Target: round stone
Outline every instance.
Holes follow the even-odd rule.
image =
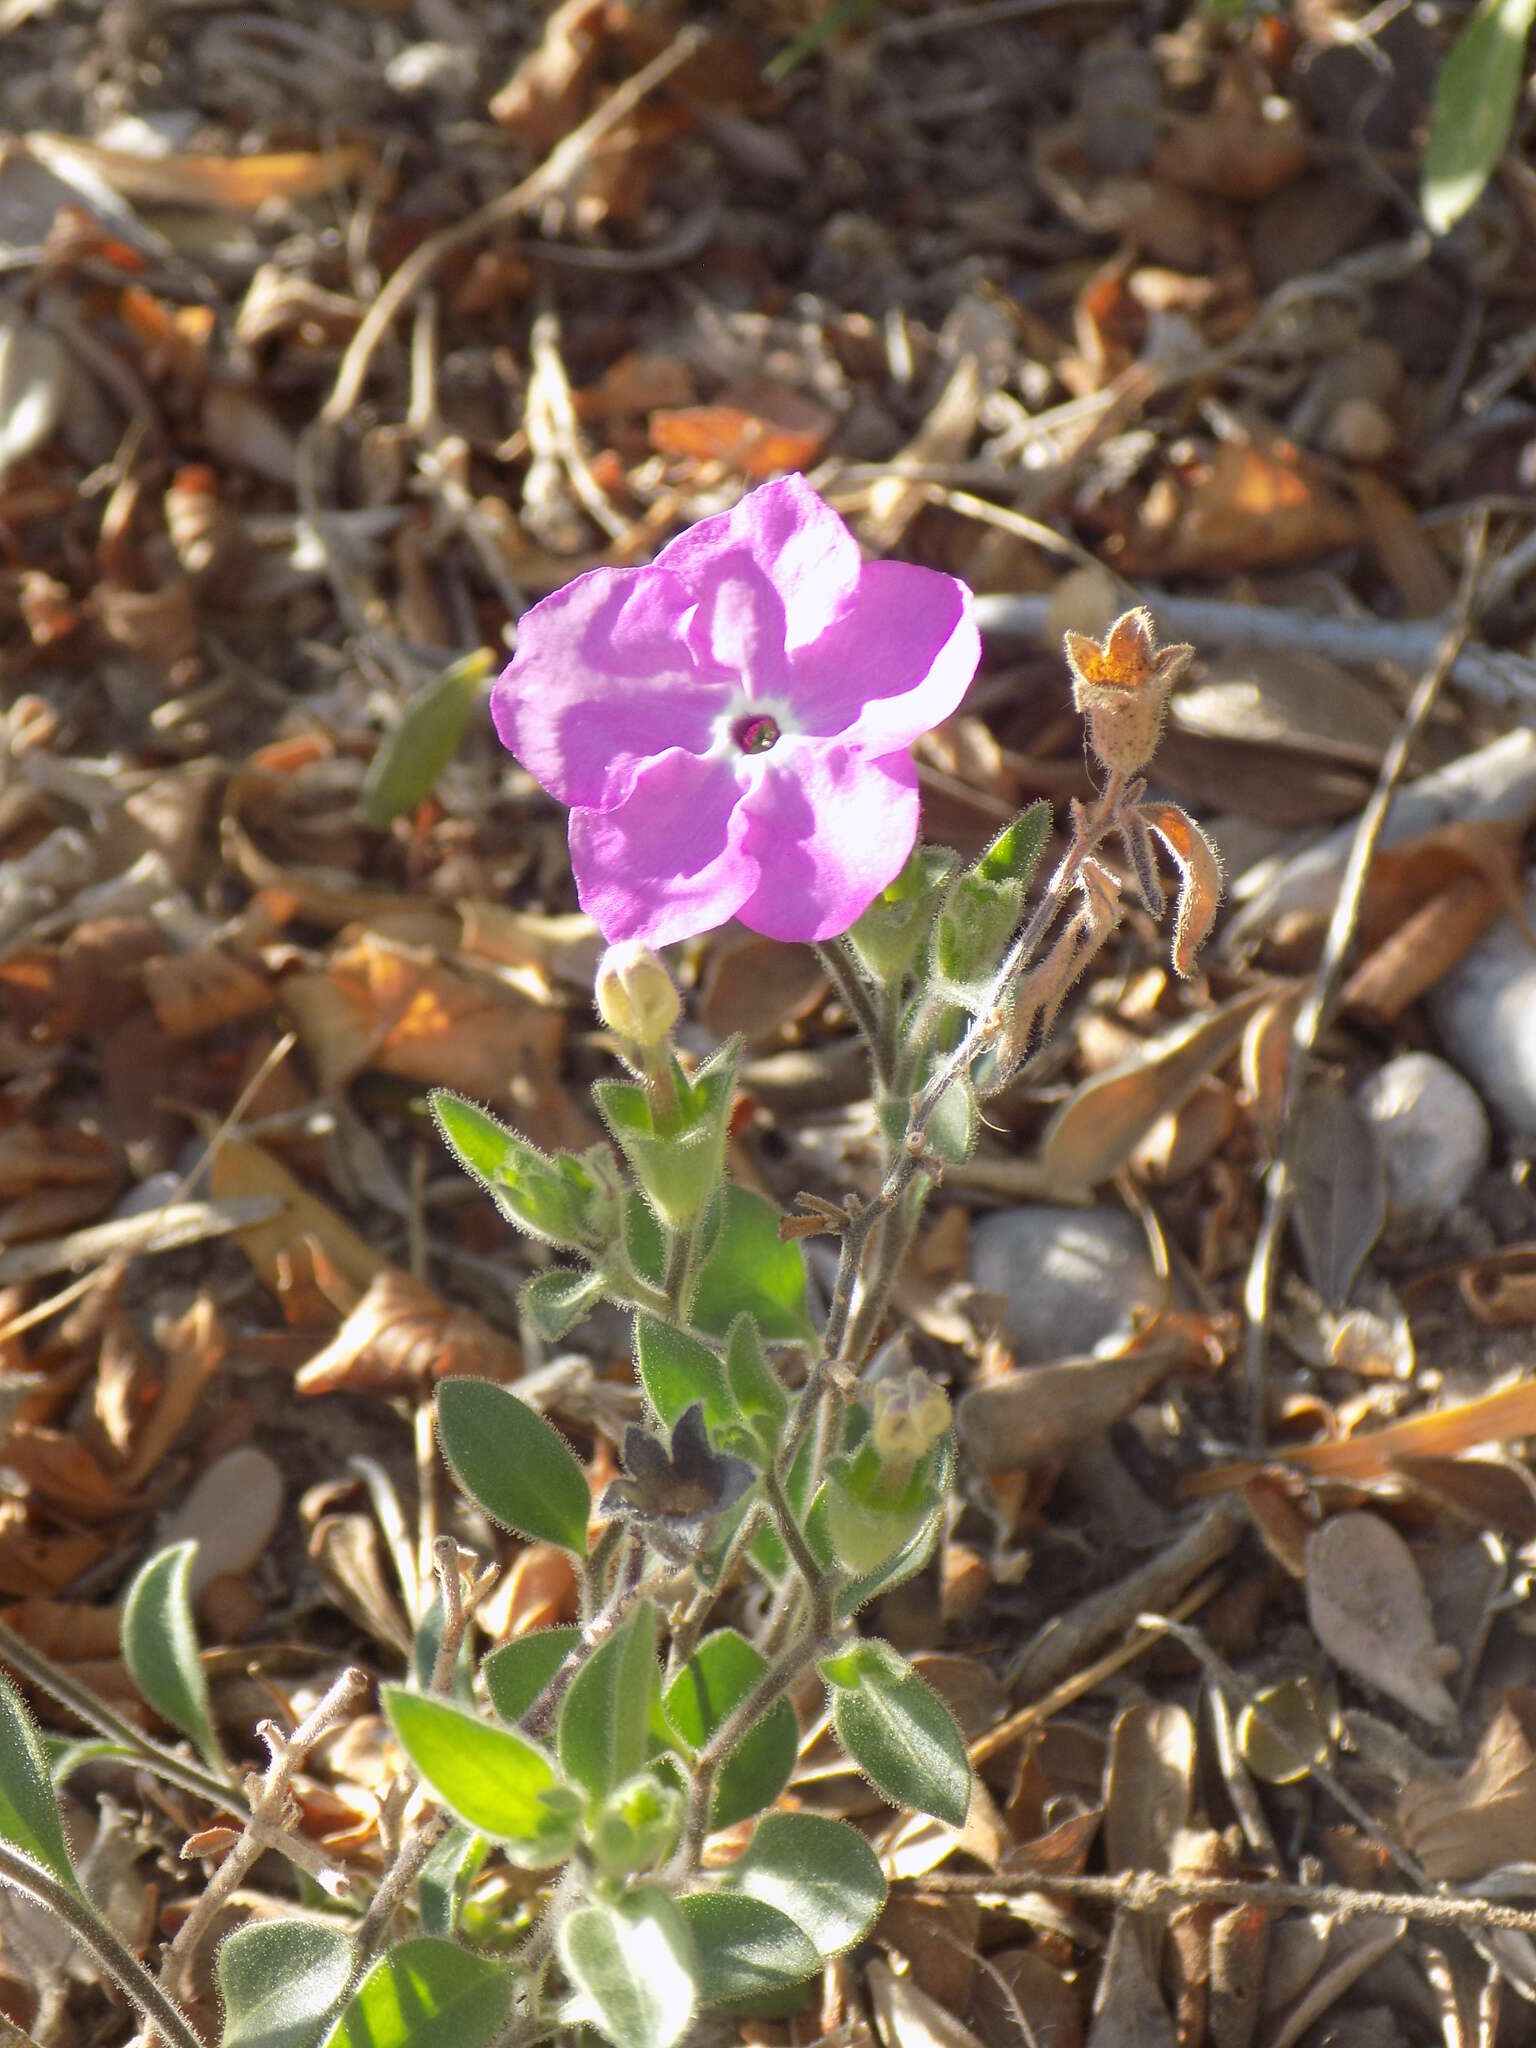
[[[1512,916],[1502,916],[1438,985],[1429,1002],[1430,1013],[1445,1052],[1488,1104],[1522,1140],[1536,1139],[1536,950]],[[1528,924],[1536,919],[1536,877],[1528,877],[1523,907]]]
[[[1040,1205],[996,1212],[981,1219],[972,1231],[972,1278],[979,1289],[1003,1298],[1003,1327],[1019,1364],[1040,1363],[1088,1354],[1106,1340],[1130,1334],[1135,1310],[1152,1311],[1166,1304],[1167,1287],[1152,1266],[1143,1232],[1131,1216],[1120,1209]]]
[[[1365,1082],[1357,1094],[1358,1105],[1373,1127],[1387,1176],[1389,1200],[1394,1207],[1431,1221],[1455,1209],[1489,1162],[1490,1139],[1488,1122],[1476,1090],[1445,1061],[1425,1052],[1411,1052],[1392,1059]]]

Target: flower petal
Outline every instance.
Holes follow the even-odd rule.
[[[874,757],[906,747],[957,709],[976,671],[981,649],[967,588],[955,578],[908,564],[882,561],[864,567],[852,600],[814,643],[794,654],[787,691],[797,731],[837,737]]]
[[[669,575],[653,566],[642,570],[592,570],[531,608],[519,623],[516,654],[491,691],[491,710],[500,741],[549,792],[566,804],[604,808],[622,799],[641,763],[674,747],[704,753],[728,696],[722,683],[697,674],[681,625],[693,598]]]
[[[744,548],[722,555],[703,567],[697,605],[686,632],[700,673],[717,675],[734,687],[740,683],[751,697],[783,694],[786,684],[786,617],[783,603],[773,583]]]
[[[656,565],[674,574],[700,596],[706,573],[723,557],[746,553],[777,592],[785,613],[786,645],[790,652],[817,639],[852,598],[863,566],[858,545],[844,522],[798,474],[790,474],[749,492],[728,512],[706,518],[673,540],[656,558]]]
[[[626,795],[609,809],[573,808],[569,825],[570,850],[580,906],[594,918],[609,943],[633,938],[658,947],[708,930],[729,920],[758,884],[757,862],[743,848],[748,826],[735,765],[727,759],[705,760],[675,748],[638,767]]]
[[[805,943],[844,933],[902,867],[917,837],[919,814],[916,767],[905,751],[872,760],[848,745],[786,742],[760,758],[763,767],[742,809],[750,823],[743,848],[762,876],[735,911],[745,925],[771,938]]]

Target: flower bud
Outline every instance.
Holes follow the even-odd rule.
[[[618,1036],[647,1052],[665,1044],[681,1013],[681,998],[664,964],[651,949],[633,940],[609,946],[598,966],[594,992],[595,1005],[604,1024]]]
[[[915,1368],[900,1377],[876,1382],[872,1390],[874,1416],[870,1438],[888,1472],[893,1466],[901,1469],[903,1478],[934,1443],[946,1433],[951,1423],[951,1405],[944,1391],[921,1370]]]

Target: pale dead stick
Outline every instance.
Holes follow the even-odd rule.
[[[369,309],[343,356],[332,393],[318,417],[321,424],[334,427],[352,411],[367,378],[373,357],[393,321],[448,255],[566,188],[593,145],[625,118],[652,92],[705,45],[705,31],[691,25],[681,30],[668,47],[615,89],[591,115],[559,143],[527,178],[454,224],[427,238],[393,273]]]
[[[1091,1876],[1045,1870],[1029,1872],[1013,1879],[993,1874],[931,1873],[905,1881],[915,1891],[976,1897],[984,1907],[1007,1909],[1012,1902],[1029,1893],[1061,1894],[1139,1911],[1198,1903],[1259,1905],[1276,1911],[1296,1907],[1346,1918],[1383,1916],[1472,1931],[1505,1930],[1536,1934],[1536,1911],[1474,1896],[1412,1894],[1293,1882],[1192,1877],[1135,1869],[1113,1875]]]
[[[192,1166],[160,1209],[162,1215],[182,1202],[207,1169],[264,1084],[297,1043],[297,1035],[290,1030],[270,1049]],[[127,1267],[133,1254],[120,1252],[96,1265],[62,1290],[25,1311],[0,1328],[0,1343],[54,1316],[92,1290],[104,1278]]]
[[[1485,514],[1473,537],[1455,609],[1432,662],[1415,689],[1380,768],[1376,785],[1359,820],[1314,977],[1299,1007],[1293,1025],[1280,1124],[1281,1138],[1265,1179],[1264,1208],[1244,1286],[1244,1376],[1249,1408],[1249,1438],[1257,1451],[1265,1447],[1269,1314],[1280,1241],[1295,1197],[1290,1155],[1295,1119],[1313,1048],[1336,1003],[1345,963],[1356,932],[1370,870],[1398,786],[1422,730],[1468,638],[1478,604],[1488,521]]]

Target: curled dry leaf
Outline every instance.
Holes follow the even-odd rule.
[[[157,956],[144,962],[144,985],[163,1033],[172,1040],[197,1038],[271,1007],[272,993],[265,976],[219,947],[210,946],[196,952]]]
[[[1518,1687],[1507,1693],[1466,1772],[1459,1779],[1416,1778],[1404,1786],[1397,1807],[1404,1844],[1423,1864],[1430,1877],[1444,1883],[1475,1879],[1504,1863],[1529,1862],[1536,1837],[1536,1691]]]
[[[1438,1727],[1455,1725],[1458,1708],[1437,1673],[1440,1657],[1428,1598],[1408,1546],[1383,1518],[1365,1511],[1331,1517],[1309,1540],[1306,1553],[1306,1586],[1309,1620],[1324,1650],[1347,1670]]]
[[[1172,960],[1176,973],[1185,978],[1192,976],[1196,957],[1214,923],[1222,893],[1220,862],[1208,838],[1181,808],[1172,804],[1142,804],[1138,807],[1143,821],[1164,840],[1180,870]]]
[[[445,1303],[432,1289],[396,1267],[380,1270],[332,1339],[295,1377],[295,1390],[307,1396],[338,1391],[420,1395],[439,1379],[462,1374],[499,1381],[519,1377],[524,1365],[517,1347],[471,1311]]]

